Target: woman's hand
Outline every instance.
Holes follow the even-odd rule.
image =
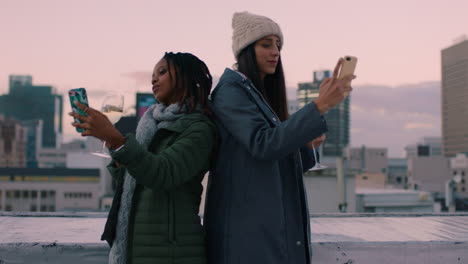
[[[320,88],[319,97],[315,101],[316,106],[320,113],[323,114],[327,112],[338,104],[342,102],[347,95],[352,91],[351,81],[357,77],[354,75],[348,75],[343,78],[338,80],[338,74],[341,67],[343,63],[343,59],[341,57],[335,68],[333,73],[332,78],[327,78],[321,83]]]
[[[121,133],[116,129],[105,115],[99,111],[92,108],[87,107],[79,102],[75,102],[76,105],[85,112],[89,116],[84,116],[74,112],[69,113],[70,116],[77,118],[84,123],[79,123],[73,122],[72,126],[84,129],[84,131],[80,134],[83,136],[92,136],[106,142],[106,145],[108,148],[115,149],[123,145],[125,141],[125,139]]]
[[[320,136],[321,137],[316,138],[313,140],[307,143],[306,145],[309,149],[313,150],[313,147],[317,148],[325,141],[326,137],[326,135],[324,134]]]

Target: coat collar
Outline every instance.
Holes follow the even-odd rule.
[[[174,132],[179,133],[183,132],[185,129],[193,123],[200,121],[204,121],[208,120],[208,117],[207,117],[203,114],[199,112],[195,112],[193,113],[184,115],[177,120],[175,121],[167,127],[162,129]]]

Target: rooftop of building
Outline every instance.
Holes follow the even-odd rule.
[[[387,214],[320,214],[312,215],[311,220],[313,259],[313,263],[373,263],[468,263],[468,213],[448,214]],[[106,213],[0,213],[0,263],[106,263],[109,246],[99,239],[105,223]]]

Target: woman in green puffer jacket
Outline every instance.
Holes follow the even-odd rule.
[[[158,102],[149,108],[138,123],[136,135],[121,135],[102,113],[94,109],[79,105],[88,115],[83,117],[75,113],[69,114],[80,119],[81,123],[73,123],[73,126],[85,129],[82,136],[93,136],[106,142],[112,157],[108,169],[117,181],[117,188],[102,238],[110,244],[109,263],[156,263],[160,264],[171,263],[185,264],[206,263],[205,232],[200,222],[199,207],[203,187],[201,181],[210,167],[216,144],[216,129],[209,117],[208,97],[212,84],[212,78],[205,63],[193,55],[186,53],[167,53],[155,66],[152,77],[152,90]]]

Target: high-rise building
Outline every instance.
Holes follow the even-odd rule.
[[[62,107],[63,101],[61,95],[56,94],[52,86],[42,86],[32,85],[32,76],[23,76],[11,75],[9,78],[9,94],[0,96],[0,114],[3,114],[6,118],[10,117],[19,121],[38,120],[43,120],[42,133],[42,147],[47,148],[56,148],[60,143],[60,138],[62,131]]]
[[[464,40],[441,51],[442,69],[442,84],[441,88],[442,102],[442,134],[443,154],[447,157],[453,157],[458,153],[468,153],[468,63],[468,40]]]
[[[42,140],[43,122],[40,118],[35,120],[30,120],[22,121],[21,123],[26,129],[26,167],[31,168],[38,168],[38,154],[42,146]]]
[[[4,119],[0,115],[0,167],[26,167],[26,129],[17,121],[9,119]]]
[[[350,97],[348,96],[343,102],[328,112],[324,116],[328,126],[327,138],[323,145],[322,154],[323,156],[336,157],[343,156],[343,150],[349,145],[350,139]],[[313,82],[299,83],[297,93],[297,98],[300,109],[317,98],[318,98],[320,83],[327,77],[331,77],[331,71],[315,71],[314,74]]]

